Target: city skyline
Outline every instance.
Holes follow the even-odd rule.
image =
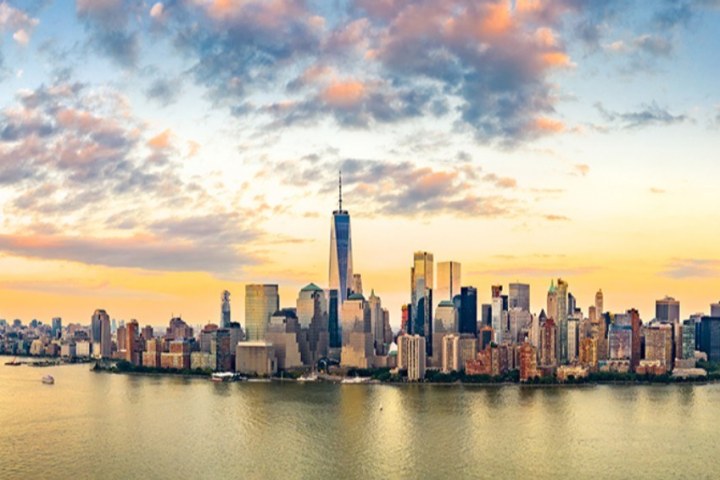
[[[328,240],[327,212],[335,205],[337,170],[343,170],[345,208],[353,214],[353,271],[361,273],[365,290],[380,294],[396,328],[407,297],[407,271],[414,251],[432,252],[436,261],[462,262],[463,283],[478,288],[478,305],[488,302],[490,286],[520,281],[541,293],[552,278],[567,278],[580,307],[586,311],[599,287],[606,293],[606,311],[638,308],[644,320],[653,317],[655,300],[669,294],[681,302],[683,318],[720,298],[715,190],[720,104],[714,79],[718,77],[717,45],[720,17],[718,2],[607,2],[502,0],[431,2],[352,0],[347,2],[227,0],[154,1],[1,2],[0,6],[0,176],[3,232],[0,236],[0,318],[83,321],[98,307],[117,318],[162,326],[174,312],[194,323],[218,322],[217,294],[232,291],[234,313],[244,311],[243,291],[248,283],[280,284],[279,298],[290,300],[310,281],[326,288]],[[533,312],[545,301],[536,293],[531,299]]]

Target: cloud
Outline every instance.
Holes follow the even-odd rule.
[[[674,259],[668,265],[666,270],[660,273],[664,276],[675,279],[698,278],[714,278],[720,276],[720,260],[714,259]]]
[[[140,37],[136,26],[131,28],[131,21],[139,12],[140,2],[136,2],[120,0],[77,0],[76,5],[77,16],[84,24],[89,35],[86,45],[93,50],[109,58],[120,66],[129,69],[135,67],[139,59],[140,51]]]
[[[519,267],[497,268],[468,272],[471,275],[496,276],[520,278],[523,277],[546,277],[550,278],[557,277],[565,277],[582,276],[593,273],[601,269],[596,266],[566,267],[528,267]]]
[[[167,106],[176,102],[182,92],[182,81],[178,78],[174,79],[168,78],[156,78],[144,92],[147,98],[154,101],[163,106]]]
[[[552,214],[547,214],[542,217],[546,220],[553,222],[561,222],[570,221],[570,218],[566,216],[562,215]]]
[[[688,121],[689,119],[685,114],[673,115],[667,110],[660,107],[654,102],[642,105],[639,111],[621,113],[607,110],[601,103],[596,103],[595,106],[605,120],[617,124],[624,129],[632,129],[657,125],[671,125]]]
[[[573,166],[572,175],[579,176],[587,176],[587,175],[590,171],[590,166],[586,164],[577,164]]]
[[[149,13],[152,18],[157,19],[161,18],[164,10],[164,5],[160,2],[156,2],[151,8]]]
[[[655,194],[665,194],[667,191],[664,189],[656,187],[652,187],[648,190],[652,193]]]
[[[172,132],[168,128],[153,136],[146,135],[145,124],[134,117],[127,99],[112,88],[99,88],[77,83],[58,83],[18,93],[15,103],[0,110],[0,181],[6,196],[4,211],[5,228],[0,243],[0,250],[10,254],[49,259],[59,259],[112,266],[181,271],[206,271],[220,275],[238,271],[255,261],[248,245],[263,234],[254,226],[260,215],[252,212],[241,217],[222,200],[183,174]],[[212,211],[214,216],[198,216],[188,212]]]
[[[39,20],[32,17],[24,11],[14,7],[4,1],[0,5],[0,33],[7,32],[13,32],[12,38],[20,45],[27,45],[30,40],[30,36],[35,27],[39,24]]]

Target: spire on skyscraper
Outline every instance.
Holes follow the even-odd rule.
[[[342,173],[340,169],[339,172],[339,211],[342,211]]]

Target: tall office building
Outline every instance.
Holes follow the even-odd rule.
[[[411,325],[412,329],[411,334],[418,334],[427,338],[425,343],[428,357],[432,356],[432,318],[433,298],[434,276],[434,263],[433,254],[428,252],[415,252],[414,255],[413,267],[411,268],[412,308],[411,314],[412,320]]]
[[[384,315],[382,307],[382,303],[380,297],[376,296],[373,288],[368,299],[368,305],[370,312],[370,324],[375,352],[376,355],[385,355],[385,334]]]
[[[720,317],[720,302],[715,303],[711,304],[711,312],[710,316],[713,317]]]
[[[52,320],[52,332],[53,338],[57,338],[60,336],[62,328],[62,321],[61,317],[54,317]]]
[[[249,341],[256,341],[263,340],[265,335],[266,329],[272,315],[279,310],[279,300],[278,285],[266,285],[250,284],[245,286],[245,321],[246,339]]]
[[[112,339],[111,324],[109,316],[105,310],[101,309],[97,309],[93,314],[91,320],[91,342],[97,350],[92,352],[95,357],[110,358],[112,353]]]
[[[311,283],[301,289],[296,300],[296,314],[301,328],[309,328],[315,314],[315,308],[316,300],[319,300],[321,304],[321,309],[327,312],[327,304],[325,298],[325,291],[313,283]]]
[[[504,301],[501,294],[503,286],[495,285],[491,287],[492,296],[491,301],[491,325],[493,329],[495,338],[495,343],[502,344],[504,333],[506,329],[504,318],[505,311],[504,306]]]
[[[354,293],[349,296],[347,300],[342,303],[340,316],[341,322],[342,349],[341,354],[341,366],[364,368],[370,368],[374,360],[374,354],[373,335],[371,325],[369,305],[362,295]]]
[[[409,335],[405,334],[398,337],[398,368],[407,370],[408,381],[419,381],[424,379],[426,367],[426,338],[418,335]]]
[[[530,285],[519,283],[509,283],[509,310],[516,308],[530,312]]]
[[[362,279],[361,274],[357,273],[354,273],[352,278],[351,293],[365,294],[363,292]]]
[[[576,299],[572,293],[568,293],[567,300],[567,312],[568,316],[572,316],[574,314],[577,307]]]
[[[720,317],[702,317],[700,324],[698,339],[699,341],[699,350],[706,353],[709,362],[720,362]]]
[[[221,317],[220,328],[229,328],[231,321],[230,293],[226,290],[221,293]]]
[[[329,324],[328,306],[326,298],[325,291],[316,285],[312,283],[300,290],[297,300],[297,304],[296,314],[299,326],[302,330],[302,334],[307,345],[308,349],[303,352],[306,364],[314,365],[316,361],[328,355],[330,329]]]
[[[554,280],[551,280],[551,284],[547,293],[546,312],[547,317],[553,319],[556,323],[558,320],[558,310],[557,289],[555,285]]]
[[[675,358],[680,358],[682,350],[682,340],[680,318],[680,302],[671,297],[667,296],[665,298],[656,301],[656,321],[670,323],[673,325],[674,336],[675,340],[674,345]]]
[[[438,273],[436,294],[434,296],[437,303],[447,300],[451,302],[453,298],[460,293],[461,283],[461,264],[458,262],[448,261],[446,262],[439,262],[437,265],[437,273]]]
[[[656,312],[655,319],[661,322],[676,323],[680,322],[680,302],[671,297],[667,296],[665,298],[656,301]]]
[[[566,363],[568,359],[568,283],[561,279],[558,279],[557,284],[557,306],[558,316],[557,320],[559,333],[559,356],[558,358],[561,363]]]
[[[460,288],[460,306],[458,314],[459,320],[459,333],[464,334],[462,333],[477,335],[477,288],[469,286]]]
[[[340,176],[338,210],[334,211],[332,220],[331,231],[329,273],[329,289],[339,291],[339,305],[348,298],[352,285],[353,277],[353,272],[352,249],[350,217],[348,211],[342,210],[342,181]]]
[[[138,348],[139,325],[136,319],[132,319],[126,326],[126,360],[136,365],[140,364],[140,348]]]
[[[328,291],[328,316],[329,338],[329,347],[332,349],[339,349],[342,345],[340,322],[340,296],[337,289],[332,289]]]
[[[599,320],[602,318],[602,314],[605,313],[604,310],[604,296],[601,288],[596,294],[595,297],[595,311],[597,319]]]
[[[481,324],[484,326],[492,326],[492,304],[481,304]]]

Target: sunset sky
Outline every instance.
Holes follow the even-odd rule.
[[[163,326],[173,313],[196,325],[219,320],[221,290],[232,291],[233,320],[243,321],[245,283],[279,283],[282,306],[294,306],[298,290],[309,282],[327,286],[331,213],[337,203],[337,171],[343,170],[344,204],[352,216],[354,265],[367,291],[374,288],[398,326],[401,304],[410,301],[409,273],[414,250],[433,251],[436,261],[461,261],[464,283],[478,287],[481,303],[489,300],[491,283],[530,282],[533,310],[542,309],[551,278],[564,277],[585,313],[599,287],[605,292],[606,309],[619,312],[636,306],[646,322],[654,317],[654,300],[668,294],[680,300],[683,319],[720,299],[720,1],[472,0],[169,0],[164,2],[119,0],[30,0],[0,2],[0,318],[47,321],[54,316],[87,324],[94,309],[105,308],[113,318]]]

